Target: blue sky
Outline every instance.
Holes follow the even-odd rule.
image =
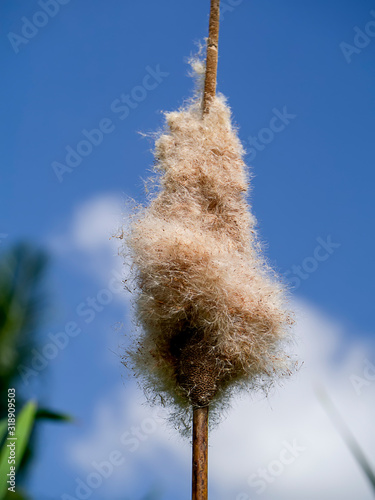
[[[0,51],[4,69],[0,81],[2,122],[1,127],[2,148],[0,232],[2,248],[24,238],[51,251],[49,290],[54,307],[48,327],[40,335],[61,330],[68,321],[76,321],[87,329],[52,364],[42,387],[37,388],[54,406],[78,416],[83,425],[58,430],[47,427],[45,444],[31,485],[38,498],[59,498],[76,475],[72,464],[58,451],[65,442],[89,434],[98,402],[124,374],[118,359],[122,337],[113,325],[130,322],[127,298],[113,300],[89,326],[76,314],[76,306],[107,285],[112,268],[121,264],[110,258],[116,251],[106,245],[111,229],[115,227],[121,203],[129,196],[144,201],[143,182],[152,164],[152,143],[137,133],[157,130],[163,123],[162,111],[177,109],[193,91],[186,60],[207,33],[208,2],[124,2],[74,1],[48,4],[54,16],[36,14],[43,10],[37,1],[2,1]],[[295,296],[341,324],[338,347],[369,343],[373,336],[373,250],[375,130],[375,3],[371,1],[313,2],[226,0],[221,24],[218,90],[227,96],[253,171],[251,200],[270,262],[295,285]],[[66,164],[67,145],[75,150],[89,132],[100,127],[106,130],[95,137],[99,144],[59,179],[51,164]],[[279,114],[285,114],[276,132],[269,129]],[[24,25],[33,20],[41,25],[37,30]],[[53,459],[60,468],[49,478]],[[352,46],[344,54],[342,42]],[[106,214],[96,227],[101,211]],[[87,227],[87,234],[80,238],[79,233]],[[324,250],[331,240],[336,245]]]

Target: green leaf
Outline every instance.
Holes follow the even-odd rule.
[[[370,483],[375,493],[375,472],[369,462],[358,442],[336,408],[328,394],[322,386],[318,386],[316,389],[316,393],[331,420],[334,425],[359,465]]]
[[[6,434],[7,428],[7,419],[5,418],[0,421],[0,443],[1,443]]]
[[[18,490],[14,493],[10,491],[6,493],[5,500],[31,500],[31,498],[22,490],[17,485]]]
[[[74,418],[69,415],[53,411],[46,408],[40,408],[39,410],[38,408],[36,415],[36,419],[43,419],[55,421],[72,422]]]
[[[11,465],[18,467],[21,461],[27,446],[34,423],[37,410],[37,404],[33,401],[28,401],[18,415],[16,413],[16,429],[15,436],[8,436],[8,438],[5,442],[0,452],[0,500],[3,500],[7,492],[8,485],[7,482],[8,478],[7,474],[9,474]],[[8,446],[11,442],[15,442],[15,464],[9,464],[8,461],[10,450]]]

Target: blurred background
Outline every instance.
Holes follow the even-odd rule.
[[[3,71],[0,79],[2,160],[0,190],[0,330],[1,418],[6,416],[8,387],[16,387],[17,416],[27,405],[31,434],[16,482],[17,498],[47,499],[166,500],[190,498],[190,445],[165,423],[165,410],[145,406],[145,397],[120,360],[132,331],[131,299],[122,282],[125,270],[117,251],[122,241],[112,237],[127,220],[127,200],[145,201],[143,180],[151,173],[153,142],[143,135],[163,127],[163,111],[176,110],[193,91],[187,60],[207,34],[209,2],[142,1],[4,0],[0,4],[1,26],[0,49]],[[283,499],[370,499],[375,497],[375,350],[373,316],[374,291],[373,252],[375,129],[375,4],[371,0],[296,2],[290,1],[222,0],[218,90],[227,96],[253,174],[251,200],[268,259],[290,285],[296,320],[297,351],[302,365],[297,375],[267,395],[246,395],[234,401],[222,424],[210,434],[210,496],[218,500]]]

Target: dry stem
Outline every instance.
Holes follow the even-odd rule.
[[[193,441],[192,466],[192,500],[207,500],[208,496],[208,424],[209,406],[202,407],[193,407],[193,433],[192,437]],[[218,54],[219,23],[220,11],[220,0],[211,0],[209,26],[209,35],[207,43],[206,68],[205,81],[202,106],[203,110],[203,115],[209,111],[210,104],[216,93]]]
[[[209,36],[207,42],[206,71],[203,98],[203,115],[209,111],[210,102],[216,93],[217,66],[218,62],[218,49],[219,27],[220,5],[220,0],[211,0],[209,27]]]
[[[193,448],[192,471],[192,500],[207,500],[208,496],[208,432],[208,406],[203,407],[195,407],[193,410]]]

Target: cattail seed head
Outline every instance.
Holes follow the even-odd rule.
[[[182,110],[166,114],[167,130],[157,139],[155,154],[159,189],[147,207],[140,210],[132,221],[126,243],[132,260],[137,291],[136,310],[142,331],[136,345],[129,353],[136,371],[145,381],[148,388],[176,406],[218,406],[235,387],[262,385],[289,372],[290,360],[283,349],[291,321],[285,308],[283,287],[266,264],[260,250],[255,230],[255,220],[246,199],[248,180],[243,157],[244,152],[231,122],[230,111],[222,95],[213,99],[208,113],[202,117],[200,95]]]

